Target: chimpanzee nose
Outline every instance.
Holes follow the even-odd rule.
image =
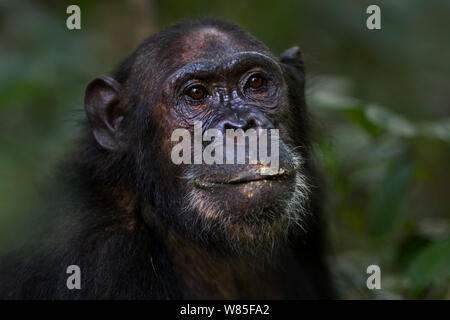
[[[263,114],[249,113],[244,115],[238,115],[236,114],[224,117],[218,124],[218,129],[225,133],[227,129],[241,129],[245,131],[249,129],[269,129],[269,122],[268,120]]]

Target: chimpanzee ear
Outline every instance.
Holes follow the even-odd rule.
[[[280,58],[281,62],[286,63],[298,63],[303,64],[302,57],[301,49],[297,46],[294,46],[284,51],[280,56]]]
[[[294,67],[298,72],[299,70],[302,74],[303,72],[303,61],[302,52],[299,47],[295,46],[290,48],[285,51],[280,55],[280,62],[290,67]]]
[[[300,48],[298,46],[294,46],[284,51],[280,56],[280,61],[289,75],[290,76],[297,81],[304,84],[304,67],[302,55]]]
[[[95,138],[102,147],[111,150],[120,150],[123,146],[120,136],[119,130],[124,116],[120,99],[121,91],[121,85],[115,80],[109,77],[103,76],[93,79],[87,86],[85,94],[85,108],[88,120]]]

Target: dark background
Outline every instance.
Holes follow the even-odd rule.
[[[206,15],[223,18],[235,22],[263,41],[277,54],[295,44],[302,48],[308,73],[307,100],[316,122],[315,145],[316,155],[327,178],[330,259],[343,298],[425,298],[450,299],[450,37],[450,2],[446,0],[425,1],[413,0],[379,1],[287,1],[148,1],[0,1],[0,249],[8,248],[39,199],[41,182],[70,148],[77,133],[77,120],[83,117],[83,100],[85,85],[95,76],[109,73],[118,62],[132,52],[143,39],[164,27],[183,19]],[[382,289],[371,291],[366,288],[366,267],[371,264],[379,264],[382,274]],[[71,4],[80,5],[82,30],[69,31],[66,27],[66,7]],[[375,3],[381,7],[382,30],[366,29],[366,7]]]

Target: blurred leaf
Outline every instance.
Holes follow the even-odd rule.
[[[379,126],[374,122],[370,120],[367,116],[367,111],[363,108],[348,108],[342,110],[342,113],[347,116],[348,119],[359,126],[365,131],[370,134],[374,136],[378,135],[381,131]]]
[[[445,286],[445,283],[450,281],[450,238],[439,242],[433,243],[424,248],[415,258],[410,265],[408,273],[412,281],[413,290],[415,294],[419,294],[428,286],[433,284],[443,286]]]
[[[439,120],[434,122],[422,123],[419,128],[421,134],[428,137],[441,139],[450,143],[450,118]]]
[[[333,92],[327,92],[323,90],[318,90],[311,95],[310,100],[311,104],[325,110],[337,111],[346,116],[352,122],[356,124],[372,135],[377,135],[383,130],[396,137],[409,138],[420,136],[424,136],[435,139],[441,139],[450,143],[450,119],[446,119],[424,123],[413,123],[401,116],[384,107],[377,105],[368,103],[358,99]]]
[[[373,201],[369,209],[369,228],[372,234],[379,235],[389,232],[395,222],[400,208],[413,176],[413,166],[407,161],[396,163],[393,169],[388,171],[385,177],[376,191],[375,190]]]
[[[406,226],[402,226],[404,227],[402,231],[404,237],[399,244],[396,250],[396,269],[404,272],[408,269],[410,265],[412,260],[418,255],[416,254],[431,243],[431,242],[428,238],[419,234],[416,234],[416,229],[413,234],[407,236],[407,231],[404,230]],[[411,222],[407,223],[405,221],[405,225],[410,224],[409,228],[413,228],[417,229],[415,224]]]
[[[368,105],[365,109],[365,115],[368,122],[386,130],[390,133],[397,136],[404,137],[412,137],[416,134],[416,130],[414,126],[408,121],[404,118],[396,114],[385,108],[381,107],[377,105]]]
[[[312,104],[324,109],[339,111],[348,110],[352,110],[361,109],[363,105],[363,102],[355,98],[346,96],[333,92],[328,92],[324,90],[317,90],[313,92],[310,98]]]

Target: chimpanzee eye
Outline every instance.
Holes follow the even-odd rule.
[[[190,98],[195,100],[199,100],[203,99],[206,95],[206,88],[202,87],[204,86],[197,85],[189,88],[186,93]]]
[[[265,79],[260,75],[252,75],[248,80],[248,82],[247,83],[250,88],[254,89],[258,89],[263,86]]]

